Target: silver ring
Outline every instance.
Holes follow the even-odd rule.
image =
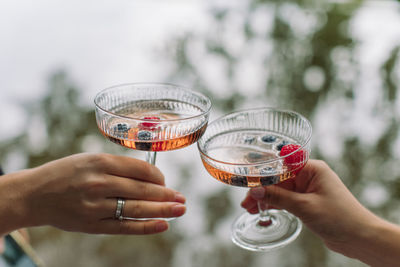
[[[124,219],[123,214],[123,209],[125,204],[125,200],[122,198],[118,198],[117,201],[117,205],[115,213],[115,219],[117,219],[121,221]]]

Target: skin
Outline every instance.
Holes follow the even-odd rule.
[[[164,177],[158,168],[143,161],[127,157],[105,154],[77,154],[68,157],[53,161],[33,169],[29,169],[5,175],[0,178],[0,236],[17,229],[35,226],[50,225],[66,231],[81,232],[95,234],[153,234],[162,232],[168,229],[167,221],[157,219],[148,221],[116,220],[114,216],[116,208],[116,198],[123,197],[126,201],[122,216],[137,218],[162,218],[182,216],[186,211],[184,195],[165,187]]]
[[[316,160],[309,160],[306,166],[297,175],[295,179],[290,179],[277,185],[250,189],[241,206],[254,215],[258,213],[257,206],[258,199],[277,209],[285,209],[300,218],[307,227],[321,238],[328,248],[349,257],[358,259],[371,266],[384,267],[399,266],[400,258],[400,227],[390,223],[378,217],[362,206],[325,162]]]

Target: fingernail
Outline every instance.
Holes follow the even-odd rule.
[[[168,229],[168,223],[165,221],[161,222],[160,222],[155,225],[155,228],[156,232],[162,232]]]
[[[262,187],[258,187],[250,189],[250,195],[255,199],[262,199],[264,197],[265,193],[265,189]]]
[[[184,214],[186,210],[186,206],[181,204],[178,204],[172,207],[172,215],[176,217],[179,216],[183,215]]]
[[[175,194],[175,200],[176,202],[185,203],[186,201],[186,199],[181,193],[177,192]]]

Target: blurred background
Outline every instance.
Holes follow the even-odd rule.
[[[0,2],[0,162],[6,172],[37,166],[51,160],[79,152],[106,152],[144,159],[144,153],[131,151],[107,141],[99,132],[95,123],[93,99],[97,91],[112,85],[129,82],[169,82],[188,86],[209,96],[213,103],[211,120],[229,111],[251,107],[271,106],[292,109],[301,113],[311,120],[314,128],[312,143],[312,157],[326,160],[363,204],[380,216],[400,224],[400,1],[388,0],[367,1],[279,0],[202,1],[198,0],[144,1],[116,0],[112,1],[8,0]],[[230,187],[216,181],[203,168],[195,145],[187,148],[158,155],[157,166],[165,173],[167,185],[184,193],[187,198],[187,215],[171,223],[171,231],[155,236],[97,236],[65,232],[49,227],[30,228],[33,246],[48,266],[167,266],[249,267],[270,266],[366,266],[361,263],[327,250],[319,239],[305,228],[296,242],[282,249],[268,253],[248,252],[233,245],[230,240],[230,224],[242,211],[239,205],[247,189]]]

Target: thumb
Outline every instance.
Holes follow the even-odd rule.
[[[258,187],[250,189],[250,195],[253,199],[262,201],[267,204],[274,206],[281,209],[284,209],[298,216],[299,209],[299,203],[302,203],[301,199],[305,196],[302,194],[285,189],[275,185],[271,185],[266,187]]]

